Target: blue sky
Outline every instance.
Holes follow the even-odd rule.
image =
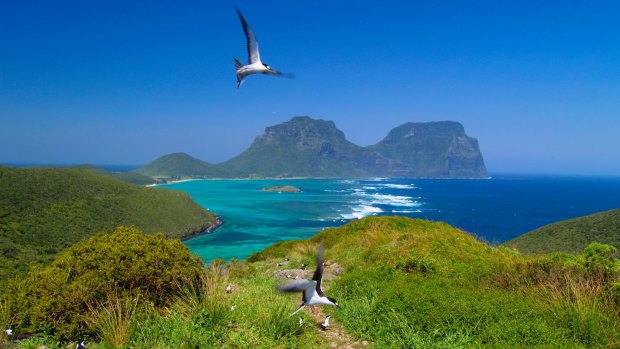
[[[461,122],[470,136],[477,138],[490,172],[593,174],[620,175],[620,1],[512,1],[235,1],[155,2],[27,1],[0,2],[0,163],[62,163],[143,164],[167,153],[182,151],[215,164],[243,152],[263,129],[301,114],[334,121],[351,142],[364,146],[379,142],[391,129],[406,122],[452,120]],[[259,39],[262,59],[278,70],[294,72],[295,80],[254,75],[237,91],[232,56],[246,61],[245,38],[233,6],[238,5]]]

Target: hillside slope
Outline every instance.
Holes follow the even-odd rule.
[[[82,289],[71,286],[85,280],[108,280],[111,273],[120,282],[143,275],[145,271],[109,267],[126,262],[125,254],[109,253],[94,257],[84,252],[94,248],[93,239],[78,244],[52,265],[34,272],[9,287],[17,330],[27,330],[33,314],[39,314],[38,321],[53,330],[71,330],[71,339],[88,330],[95,334],[87,345],[92,348],[126,347],[137,348],[421,348],[568,348],[618,347],[620,343],[620,305],[617,301],[618,263],[605,254],[589,250],[583,256],[529,257],[504,247],[492,247],[449,225],[425,220],[386,216],[364,218],[337,228],[329,228],[307,240],[280,242],[252,256],[245,262],[232,261],[227,265],[217,260],[202,270],[198,279],[159,295],[166,311],[154,311],[141,296],[136,296],[132,284],[118,282],[126,288],[113,291],[112,301],[90,310],[75,306],[60,296],[66,294],[84,302]],[[289,315],[299,307],[300,295],[275,292],[276,285],[299,278],[312,278],[317,250],[322,243],[325,248],[325,269],[322,286],[327,295],[337,300],[341,308],[325,306],[304,309],[294,316]],[[66,316],[62,306],[69,311],[104,320],[84,323],[82,327],[67,328],[81,318],[55,323],[51,317]],[[126,337],[114,336],[123,329],[109,325],[110,314],[124,322]],[[132,255],[145,244],[131,245],[133,232],[121,249]],[[34,286],[40,279],[55,282],[50,292],[40,291]],[[328,331],[319,331],[318,326],[326,315],[332,315]],[[71,273],[73,264],[81,267],[85,274]],[[157,278],[146,278],[153,284],[169,284]],[[119,291],[129,297],[118,300]],[[22,292],[23,288],[33,288],[34,292]],[[101,236],[100,241],[118,238]],[[189,256],[177,246],[178,254]]]
[[[146,175],[136,172],[111,172],[97,166],[88,164],[81,165],[75,166],[73,168],[84,170],[118,179],[122,181],[127,182],[132,184],[143,185],[155,184],[156,180]]]
[[[524,253],[541,254],[556,252],[565,252],[574,253],[582,251],[586,246],[592,242],[596,242],[608,244],[620,249],[620,209],[616,209],[567,220],[550,224],[531,231],[505,243],[506,246],[516,248]]]
[[[216,224],[216,217],[196,204],[186,193],[155,188],[147,188],[130,184],[102,175],[78,169],[29,168],[16,168],[0,167],[0,244],[2,248],[0,256],[0,281],[17,272],[26,270],[29,263],[46,263],[53,259],[56,253],[88,236],[101,231],[111,231],[120,225],[134,226],[148,233],[163,232],[170,237],[181,237],[202,231]]]
[[[156,179],[162,178],[167,179],[205,178],[212,177],[219,177],[221,172],[213,165],[198,159],[192,157],[185,153],[173,153],[161,157],[155,160],[141,168],[131,171],[137,173]]]
[[[614,288],[620,277],[617,269],[618,261],[613,262],[608,255],[587,254],[583,256],[554,259],[547,257],[528,257],[503,247],[492,247],[447,224],[402,217],[368,217],[337,228],[328,228],[307,241],[283,241],[249,258],[252,263],[270,265],[288,258],[294,266],[311,261],[319,242],[325,245],[326,270],[344,270],[341,276],[326,284],[327,294],[339,301],[343,309],[323,308],[326,313],[333,315],[333,322],[340,322],[357,340],[366,340],[382,348],[443,348],[486,347],[509,348],[549,347],[558,348],[617,347],[620,343],[620,321],[617,316],[620,306],[617,302],[618,291]],[[296,297],[289,297],[291,311],[297,306]],[[285,263],[285,273],[296,273]]]

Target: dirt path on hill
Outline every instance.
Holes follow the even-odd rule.
[[[314,318],[317,330],[322,337],[326,339],[330,348],[341,349],[351,349],[366,348],[370,345],[368,341],[357,341],[348,333],[344,327],[332,318],[330,318],[330,327],[326,330],[321,330],[320,325],[324,320],[326,315],[324,313],[322,307],[316,307],[309,312],[312,316]]]
[[[325,320],[326,315],[322,306],[305,307],[305,311],[312,316],[316,330],[320,336],[326,339],[330,348],[339,349],[356,349],[369,347],[370,343],[367,341],[360,341],[356,340],[347,332],[345,328],[334,319],[330,318],[329,328],[325,331],[320,328],[320,324]],[[276,278],[295,278],[295,276],[306,279],[311,279],[313,275],[313,271],[298,269],[282,269],[275,272]],[[325,267],[323,275],[323,280],[332,281],[338,278],[340,274],[344,271],[342,267],[334,263]],[[328,288],[324,286],[325,293],[328,293]]]

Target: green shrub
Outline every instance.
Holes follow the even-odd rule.
[[[614,255],[617,249],[614,246],[593,242],[585,248],[584,252],[585,264],[586,268],[592,271],[607,274],[613,273],[617,267],[617,262],[614,257]]]
[[[12,310],[15,316],[15,323],[21,331],[34,332],[47,327],[59,338],[71,338],[79,334],[91,331],[84,321],[88,307],[96,307],[108,300],[111,295],[118,293],[121,297],[139,294],[145,302],[151,302],[156,306],[167,305],[178,292],[178,284],[186,280],[195,280],[202,266],[201,260],[191,255],[189,251],[179,240],[166,239],[162,234],[147,235],[134,228],[120,227],[111,234],[99,234],[73,246],[63,253],[49,266],[32,270],[26,277],[11,280],[7,288],[7,293],[12,301]]]

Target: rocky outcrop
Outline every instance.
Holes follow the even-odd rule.
[[[282,186],[274,186],[266,187],[262,189],[264,191],[279,192],[297,193],[302,191],[298,188],[294,186],[288,185],[284,185]]]
[[[487,171],[476,139],[467,136],[462,125],[458,122],[442,121],[443,122],[407,123],[393,129],[383,140],[369,148],[388,158],[398,161],[406,166],[396,172],[404,177],[457,178],[482,178],[487,177]]]

